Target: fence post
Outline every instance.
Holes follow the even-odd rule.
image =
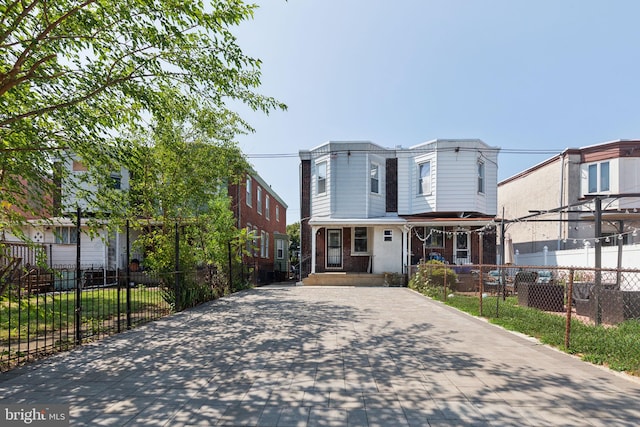
[[[567,311],[566,321],[565,340],[564,344],[567,351],[570,345],[571,321],[572,307],[573,280],[574,271],[570,268],[569,273],[569,279],[567,293],[567,306],[566,313]]]
[[[443,270],[444,274],[443,281],[443,301],[446,302],[447,298],[447,277],[449,269],[446,265],[443,264]]]
[[[76,287],[75,310],[75,344],[78,345],[81,343],[81,309],[82,311],[81,302],[81,288],[82,284],[81,269],[81,230],[80,232],[81,224],[81,208],[77,206],[76,221]]]
[[[131,292],[130,269],[130,264],[131,260],[130,255],[130,244],[129,223],[129,219],[126,222],[126,255],[127,259],[126,272],[126,315],[127,329],[131,329],[132,322],[131,319]]]
[[[478,274],[479,280],[479,288],[478,286],[479,292],[479,312],[480,316],[483,316],[483,286],[483,266],[482,263],[479,267],[479,276]]]
[[[175,283],[175,287],[174,291],[175,295],[175,307],[176,311],[180,311],[180,286],[179,271],[180,267],[179,258],[179,232],[178,221],[175,224]]]

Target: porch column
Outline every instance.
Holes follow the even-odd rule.
[[[402,247],[402,257],[404,265],[403,268],[403,274],[410,274],[410,243],[411,245],[410,238],[410,227],[404,226],[402,230],[403,239],[404,243]]]
[[[311,241],[312,243],[311,252],[310,257],[311,255],[311,274],[317,273],[316,272],[316,243],[317,245],[316,239],[318,228],[317,226],[312,226],[311,229],[312,234],[311,237],[312,237]]]

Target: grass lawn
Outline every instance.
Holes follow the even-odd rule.
[[[0,341],[6,342],[9,338],[13,340],[19,338],[36,337],[46,332],[63,329],[73,329],[75,318],[75,308],[76,296],[74,291],[69,292],[34,295],[16,300],[4,299],[0,301]],[[118,289],[104,288],[92,290],[83,291],[81,297],[81,320],[83,324],[94,325],[115,318],[118,313]],[[140,288],[131,288],[131,313],[138,313],[146,310],[168,311],[169,307],[162,297],[161,289],[153,288]],[[125,317],[126,309],[126,290],[120,289],[120,314]]]
[[[483,316],[496,325],[534,337],[544,343],[555,347],[568,353],[578,355],[585,361],[606,366],[614,370],[626,372],[640,377],[640,320],[629,320],[616,326],[588,325],[576,319],[571,319],[570,344],[568,349],[564,347],[565,342],[566,316],[544,312],[533,308],[517,306],[517,297],[508,297],[504,302],[500,297],[498,309],[496,314],[496,297],[485,297],[483,301]],[[446,299],[446,304],[476,316],[480,316],[478,296],[455,295]]]

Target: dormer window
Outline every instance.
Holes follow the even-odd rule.
[[[598,164],[592,164],[588,166],[588,193],[592,193],[605,192],[610,190],[610,179],[609,162],[603,162]]]
[[[326,193],[326,188],[327,166],[327,162],[321,162],[316,165],[317,171],[317,194],[322,194]]]
[[[430,161],[427,161],[418,165],[418,194],[423,195],[427,195],[431,194],[431,168]]]
[[[379,165],[375,164],[376,163],[371,163],[370,174],[370,180],[371,190],[370,188],[371,193],[379,194]]]

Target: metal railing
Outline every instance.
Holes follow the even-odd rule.
[[[173,275],[158,275],[148,272],[130,273],[127,280],[127,271],[111,271],[95,268],[81,270],[79,278],[75,268],[32,268],[23,269],[6,284],[4,293],[0,297],[0,370],[6,370],[16,365],[50,353],[66,350],[83,343],[104,337],[168,315],[173,309],[170,298]]]

